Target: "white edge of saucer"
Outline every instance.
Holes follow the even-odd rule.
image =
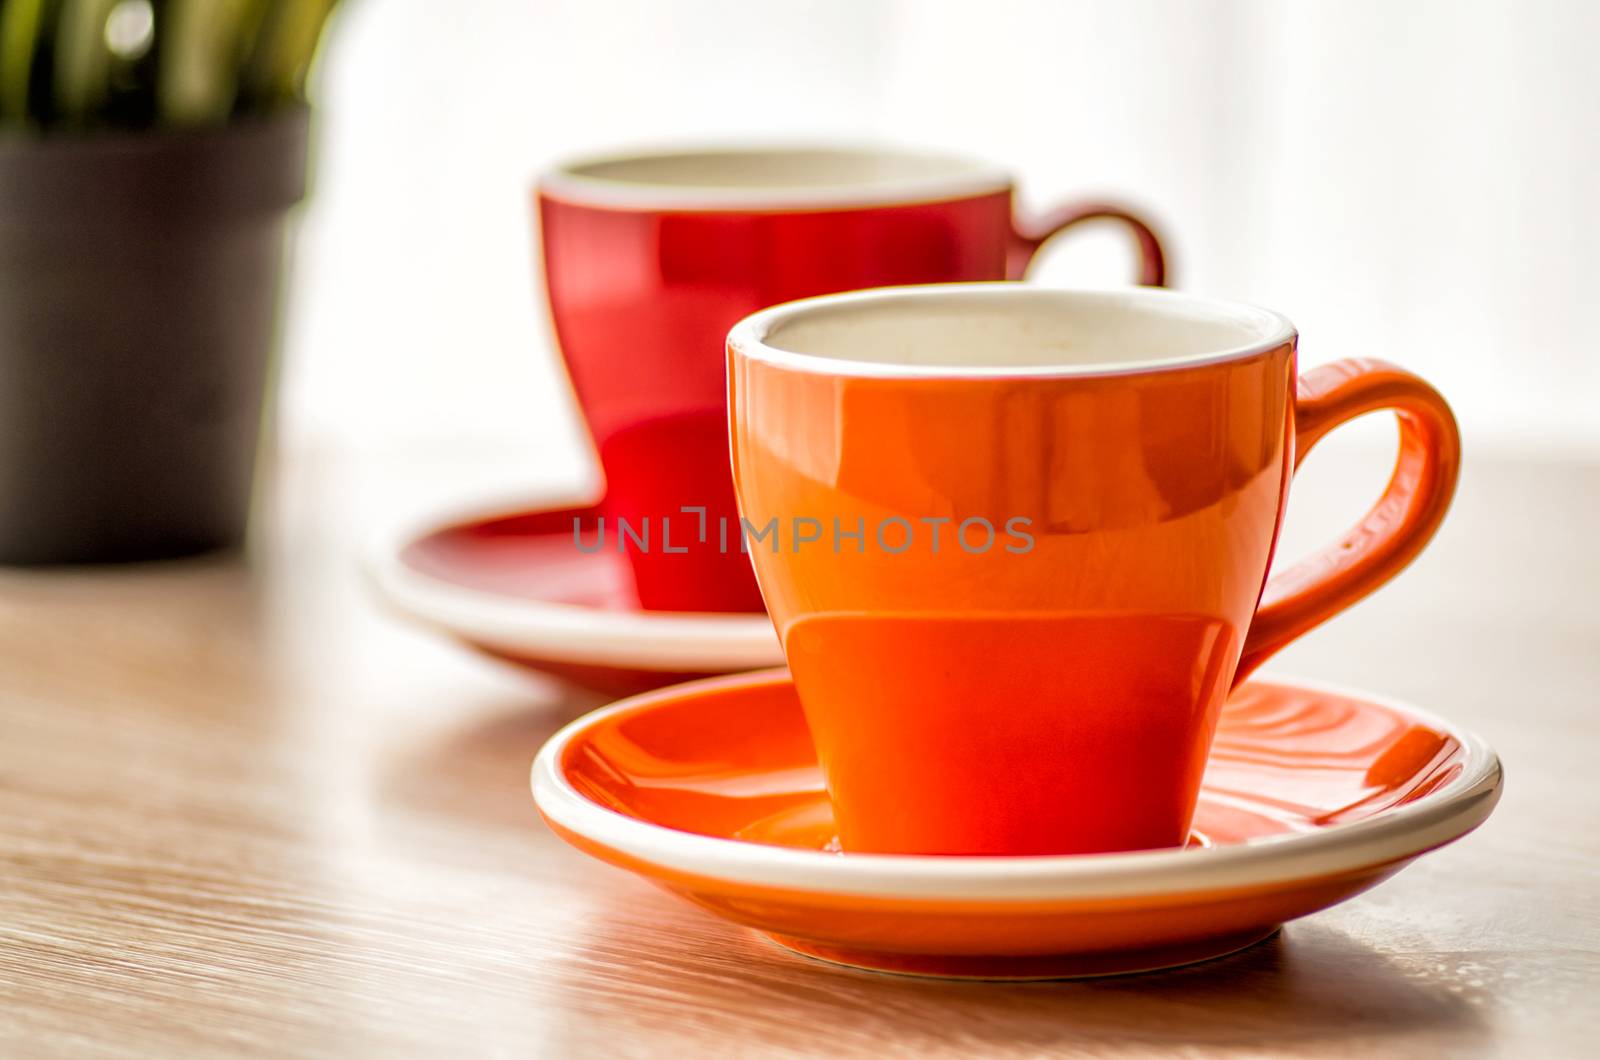
[[[403,562],[404,549],[421,538],[462,523],[592,503],[582,498],[538,496],[509,499],[457,509],[380,533],[363,553],[363,567],[371,584],[389,604],[413,619],[481,647],[516,655],[643,671],[744,671],[783,664],[783,658],[772,624],[765,614],[742,615],[686,612],[616,612],[570,604],[539,601],[468,588],[420,572]]]
[[[1481,738],[1411,704],[1351,688],[1265,673],[1260,679],[1355,698],[1396,709],[1454,736],[1467,751],[1463,770],[1449,783],[1418,800],[1361,821],[1230,846],[1108,854],[970,858],[943,856],[843,855],[790,849],[698,835],[645,822],[597,805],[576,791],[558,768],[561,752],[576,734],[612,715],[628,711],[654,698],[681,693],[688,685],[632,697],[572,722],[547,741],[533,763],[531,781],[536,805],[550,820],[580,836],[651,865],[694,876],[747,885],[878,898],[1015,902],[1154,896],[1311,880],[1413,858],[1472,830],[1488,817],[1499,797],[1503,773],[1497,756]],[[785,680],[785,673],[743,674],[695,682],[692,687],[709,689],[758,680]]]

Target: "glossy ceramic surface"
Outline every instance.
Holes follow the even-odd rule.
[[[1015,222],[1010,179],[961,160],[926,160],[907,181],[869,180],[871,168],[907,168],[914,157],[894,152],[745,151],[707,153],[698,168],[677,164],[669,184],[614,179],[620,164],[650,173],[697,157],[689,153],[565,166],[542,179],[538,197],[546,287],[554,330],[606,476],[605,515],[636,528],[668,519],[687,527],[683,508],[703,508],[711,528],[726,527],[737,537],[738,518],[728,466],[723,345],[729,326],[762,307],[811,295],[892,284],[1018,277],[1046,237],[1089,219],[1108,218],[1129,228],[1141,249],[1141,282],[1159,285],[1165,277],[1161,247],[1146,224],[1114,205],[1080,204],[1027,223]],[[747,560],[714,529],[671,554],[657,546],[627,552],[643,606],[661,610],[760,611],[763,605]],[[823,155],[830,156],[837,174],[831,184],[769,187],[758,176],[789,180]]]
[[[589,553],[577,547],[572,526],[580,525],[580,540],[592,548],[601,514],[595,507],[509,505],[437,519],[377,543],[368,561],[370,576],[381,593],[402,612],[487,654],[607,692],[625,694],[701,676],[773,666],[783,660],[766,616],[653,612],[641,608],[629,564],[613,545]]]
[[[1101,974],[1165,967],[1226,953],[1271,934],[1285,921],[1315,912],[1376,885],[1419,855],[1464,835],[1489,816],[1502,784],[1498,759],[1480,740],[1410,706],[1296,683],[1255,680],[1237,690],[1222,711],[1188,848],[1112,854],[1017,857],[922,857],[839,853],[832,810],[794,689],[783,672],[717,679],[643,695],[574,722],[545,745],[534,765],[532,788],[549,826],[579,849],[641,875],[729,920],[761,930],[799,952],[862,967],[924,974],[1011,978]]]
[[[1277,315],[1167,291],[1073,292],[991,284],[865,292],[770,309],[735,330],[729,344],[734,466],[744,517],[758,527],[775,521],[775,536],[751,554],[826,772],[844,848],[859,852],[938,854],[1080,853],[1171,846],[1187,834],[1219,706],[1237,680],[1283,643],[1392,577],[1435,532],[1454,487],[1459,446],[1444,401],[1422,380],[1379,362],[1340,362],[1295,381],[1294,329]],[[1342,542],[1270,584],[1258,611],[1295,460],[1332,426],[1373,408],[1396,408],[1402,419],[1401,467],[1373,514]],[[849,361],[764,345],[766,329],[826,326],[836,347],[865,332],[883,348]],[[1201,358],[1096,367],[1097,342],[1118,350],[1148,332],[1183,355],[1194,331]],[[1004,367],[1008,341],[982,338],[1018,319],[1016,334],[1048,336],[1042,357],[1073,349],[1092,360]],[[961,313],[989,314],[955,352],[978,360],[918,368],[903,358],[961,326]],[[852,539],[829,538],[836,526],[857,531]]]

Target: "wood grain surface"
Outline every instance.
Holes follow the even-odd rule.
[[[1489,459],[1469,461],[1457,507],[1435,547],[1393,587],[1298,644],[1274,668],[1405,697],[1477,729],[1503,754],[1509,781],[1500,809],[1484,828],[1348,905],[1291,925],[1275,939],[1228,959],[1175,972],[1095,981],[1020,985],[947,983],[853,972],[802,960],[565,847],[541,826],[527,796],[527,765],[542,739],[597,698],[478,658],[385,613],[363,589],[353,554],[372,522],[373,471],[333,461],[306,461],[285,477],[251,554],[139,568],[0,571],[0,1057],[1016,1056],[1594,1057],[1600,1012],[1600,465]],[[1296,488],[1286,553],[1349,523],[1380,480],[1353,461],[1311,471]],[[391,493],[409,484],[403,468],[388,470]]]

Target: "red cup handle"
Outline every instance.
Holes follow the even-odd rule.
[[[1444,398],[1423,379],[1380,360],[1346,359],[1316,369],[1299,379],[1295,407],[1295,469],[1315,444],[1336,427],[1368,412],[1392,408],[1400,424],[1398,460],[1385,491],[1367,515],[1337,542],[1269,580],[1249,630],[1235,678],[1235,686],[1277,650],[1380,587],[1407,566],[1434,536],[1451,502],[1460,469],[1460,440],[1455,420]]]
[[[1091,202],[1066,205],[1033,220],[1015,220],[1007,262],[1007,279],[1020,280],[1043,244],[1053,236],[1080,223],[1093,220],[1113,220],[1126,227],[1136,240],[1139,257],[1139,284],[1146,286],[1164,286],[1166,282],[1166,262],[1161,242],[1151,226],[1127,209],[1112,204]]]

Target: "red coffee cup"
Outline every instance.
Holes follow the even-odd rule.
[[[607,480],[599,544],[628,553],[642,607],[653,610],[758,611],[763,606],[741,538],[729,461],[723,340],[733,323],[763,307],[800,298],[866,287],[1019,278],[1046,239],[1080,222],[1106,218],[1123,224],[1137,242],[1140,284],[1161,286],[1166,278],[1162,246],[1150,226],[1122,207],[1101,203],[1075,203],[1029,223],[1015,220],[1013,180],[1004,171],[963,157],[877,148],[825,147],[689,150],[592,158],[558,166],[541,177],[537,191],[546,291],[559,345]],[[593,527],[585,529],[584,547],[597,547]]]

